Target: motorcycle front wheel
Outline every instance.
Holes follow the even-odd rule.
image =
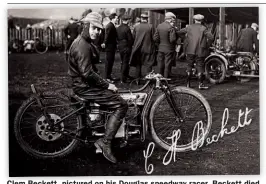
[[[166,150],[171,150],[177,152],[183,152],[192,150],[192,147],[196,147],[203,143],[209,132],[211,127],[212,121],[212,116],[211,109],[207,101],[201,94],[194,90],[190,88],[182,87],[177,87],[171,90],[176,105],[183,118],[182,122],[175,114],[168,102],[165,94],[161,94],[155,101],[151,109],[150,114],[150,122],[151,134],[154,141],[162,148]],[[181,134],[173,139],[173,135],[178,131]],[[197,126],[201,127],[202,131],[198,132]],[[174,144],[173,141],[177,141]]]
[[[82,127],[81,117],[78,115],[74,115],[68,118],[63,121],[58,125],[56,130],[52,130],[48,128],[47,120],[43,114],[42,111],[34,97],[31,97],[22,103],[16,114],[14,124],[14,133],[17,141],[20,147],[27,153],[38,158],[52,158],[65,156],[69,154],[77,147],[78,141],[75,139],[73,137],[80,136],[81,132],[78,130]],[[65,115],[76,109],[67,105],[68,101],[65,99],[58,97],[44,97],[43,103],[47,106],[58,106],[56,107],[47,109],[48,118],[53,122],[60,120]],[[66,132],[72,132],[72,137],[67,135],[61,133]]]

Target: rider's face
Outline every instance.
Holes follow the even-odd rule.
[[[101,32],[101,29],[91,24],[90,23],[89,32],[90,37],[92,40],[97,39]]]

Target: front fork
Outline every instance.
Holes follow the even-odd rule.
[[[173,110],[175,114],[175,115],[181,123],[184,122],[184,118],[183,115],[178,108],[178,107],[172,93],[170,88],[167,82],[165,86],[163,84],[162,90],[166,96],[167,101],[170,105],[170,106]]]

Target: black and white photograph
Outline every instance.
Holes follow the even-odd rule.
[[[8,82],[8,153],[9,177],[56,176],[155,176],[228,175],[261,175],[260,142],[260,134],[259,35],[259,17],[260,7],[256,5],[201,4],[201,6],[190,4],[149,4],[145,5],[107,4],[71,6],[22,6],[18,4],[7,8],[7,30]]]

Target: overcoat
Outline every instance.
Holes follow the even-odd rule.
[[[136,66],[140,64],[138,60],[139,57],[138,54],[143,54],[141,53],[148,54],[149,54],[149,57],[147,57],[147,61],[140,61],[143,63],[147,62],[151,62],[154,63],[155,61],[155,45],[153,40],[154,30],[153,26],[151,24],[145,23],[140,23],[140,24],[135,27],[134,26],[133,34],[134,42],[130,59],[130,65],[132,66]]]
[[[196,55],[199,57],[205,57],[208,55],[209,51],[209,47],[214,38],[210,31],[208,31],[206,27],[198,23],[194,23],[196,24],[189,25],[189,26],[178,31],[178,34],[187,34],[186,39],[184,43],[184,49],[186,54],[189,54]]]
[[[258,44],[257,33],[254,29],[250,28],[245,28],[240,31],[237,41],[237,43],[236,47],[237,51],[249,52],[253,52],[254,51],[253,46],[254,43],[257,51],[258,49]]]

